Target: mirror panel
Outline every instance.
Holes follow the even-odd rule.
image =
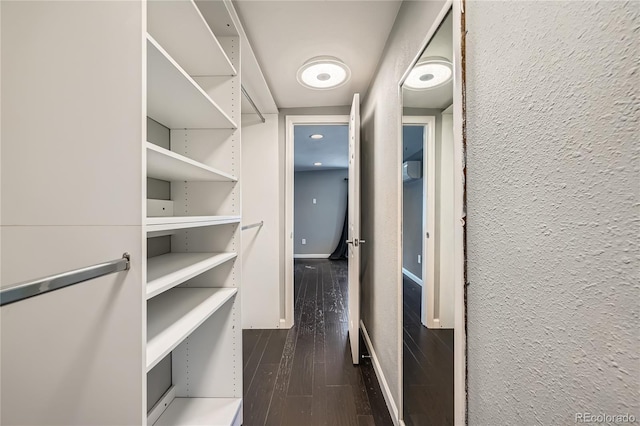
[[[454,412],[454,189],[453,102],[453,37],[452,14],[449,11],[402,86],[403,100],[403,311],[403,417],[406,425],[453,425]]]

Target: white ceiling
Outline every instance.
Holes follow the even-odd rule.
[[[354,93],[366,93],[401,3],[401,0],[330,1],[296,0],[292,1],[250,0],[235,0],[234,5],[271,91],[279,108],[331,106],[350,105]],[[298,70],[307,60],[317,56],[333,56],[339,58],[351,68],[352,76],[348,83],[336,89],[319,91],[306,88],[298,83],[296,76]]]
[[[403,105],[406,107],[427,108],[444,109],[451,105],[453,100],[453,84],[452,81],[444,85],[431,89],[418,91],[406,89],[403,90]],[[430,57],[443,57],[451,61],[453,57],[453,36],[452,17],[450,13],[438,29],[421,56],[420,60]]]
[[[341,169],[348,169],[348,146],[349,130],[347,125],[296,125],[294,128],[294,170],[299,171]],[[315,140],[309,137],[313,134],[323,134],[323,139]],[[322,166],[314,166],[314,162],[321,162]]]

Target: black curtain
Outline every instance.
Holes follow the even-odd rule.
[[[347,200],[347,206],[345,210],[345,217],[342,230],[341,236],[339,240],[338,244],[334,251],[329,257],[330,260],[334,260],[347,259],[347,250],[348,246],[346,242],[348,235],[348,198]]]

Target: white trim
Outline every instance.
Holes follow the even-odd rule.
[[[277,328],[282,329],[288,329],[292,327],[292,326],[287,324],[286,320],[283,318],[281,318],[277,327]]]
[[[285,247],[284,260],[285,264],[284,291],[285,291],[284,328],[292,328],[294,321],[294,302],[293,293],[294,281],[293,262],[294,256],[293,237],[294,207],[293,209],[294,186],[294,126],[303,124],[328,125],[348,125],[350,117],[347,115],[291,115],[285,117],[285,232]]]
[[[403,416],[404,391],[403,386],[403,332],[403,277],[401,272],[398,277],[396,307],[397,311],[396,318],[397,348],[396,346],[397,366],[397,382],[398,402],[394,401],[394,408],[396,412],[394,421],[397,426],[400,420]],[[397,197],[396,201],[397,209],[396,215],[400,219],[396,221],[396,238],[399,243],[399,248],[397,252],[396,265],[398,271],[402,271],[403,263],[402,241],[403,229],[403,172],[402,167],[397,167]],[[403,107],[401,102],[397,125],[398,131],[396,139],[397,153],[397,159],[402,160],[404,151],[403,142]],[[406,77],[405,75],[399,83],[397,89],[398,91],[397,95],[399,99],[403,100],[403,94],[402,83]],[[403,161],[399,161],[400,166]],[[414,58],[417,62],[418,57]]]
[[[421,286],[423,286],[423,282],[422,279],[421,279],[411,272],[405,268],[403,266],[402,270],[403,274],[404,275],[411,280],[417,284]]]
[[[454,252],[455,260],[454,283],[455,287],[454,302],[455,306],[454,317],[454,425],[465,425],[467,420],[466,367],[466,347],[465,316],[466,315],[464,274],[465,268],[464,250],[465,218],[464,200],[465,188],[464,166],[465,156],[463,142],[463,133],[464,121],[463,104],[464,100],[463,93],[464,87],[461,64],[462,56],[462,29],[463,0],[455,0],[453,4],[453,46],[454,74],[453,101],[454,147],[454,171],[455,175],[454,188],[454,213],[457,218],[455,232]]]
[[[329,258],[330,254],[294,254],[294,259],[322,259]]]
[[[360,326],[364,339],[366,345],[371,358],[376,375],[381,386],[381,388],[384,398],[393,421],[396,426],[404,425],[404,422],[400,418],[398,409],[385,376],[380,365],[378,358],[363,321],[360,319]]]

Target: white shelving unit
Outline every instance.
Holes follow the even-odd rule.
[[[180,284],[194,277],[220,265],[237,257],[237,253],[170,253],[149,259],[147,265],[147,300]]]
[[[146,143],[147,155],[147,176],[153,178],[169,181],[223,181],[230,182],[237,181],[236,177],[224,172],[158,146],[148,142]]]
[[[152,368],[164,357],[187,337],[200,325],[237,293],[237,288],[173,288],[148,301],[147,308],[147,358],[146,365],[148,371]]]
[[[3,263],[2,277],[10,284],[108,261],[129,252],[132,268],[73,288],[3,307],[2,344],[2,424],[126,425],[179,424],[236,425],[242,424],[242,250],[240,225],[242,216],[241,89],[241,46],[247,43],[231,1],[144,0],[132,1],[72,2],[2,2],[2,34],[3,86],[2,103],[8,105],[15,119],[3,121],[2,133],[13,156],[2,163],[3,199],[7,201],[1,224],[15,225],[4,235],[15,261]],[[46,354],[46,362],[33,362],[27,354]]]
[[[240,117],[240,41],[232,19],[224,13],[234,7],[227,1],[220,3],[215,25],[203,17],[198,5],[193,0],[147,0],[147,116],[159,126],[142,142],[146,158],[146,177],[153,179],[155,201],[149,205],[168,205],[165,216],[144,218],[149,255],[146,264],[147,342],[146,347],[147,395],[155,395],[148,402],[147,425],[242,425],[242,345],[240,308],[241,258],[240,224],[241,220]],[[214,34],[213,28],[225,28],[224,34]]]

